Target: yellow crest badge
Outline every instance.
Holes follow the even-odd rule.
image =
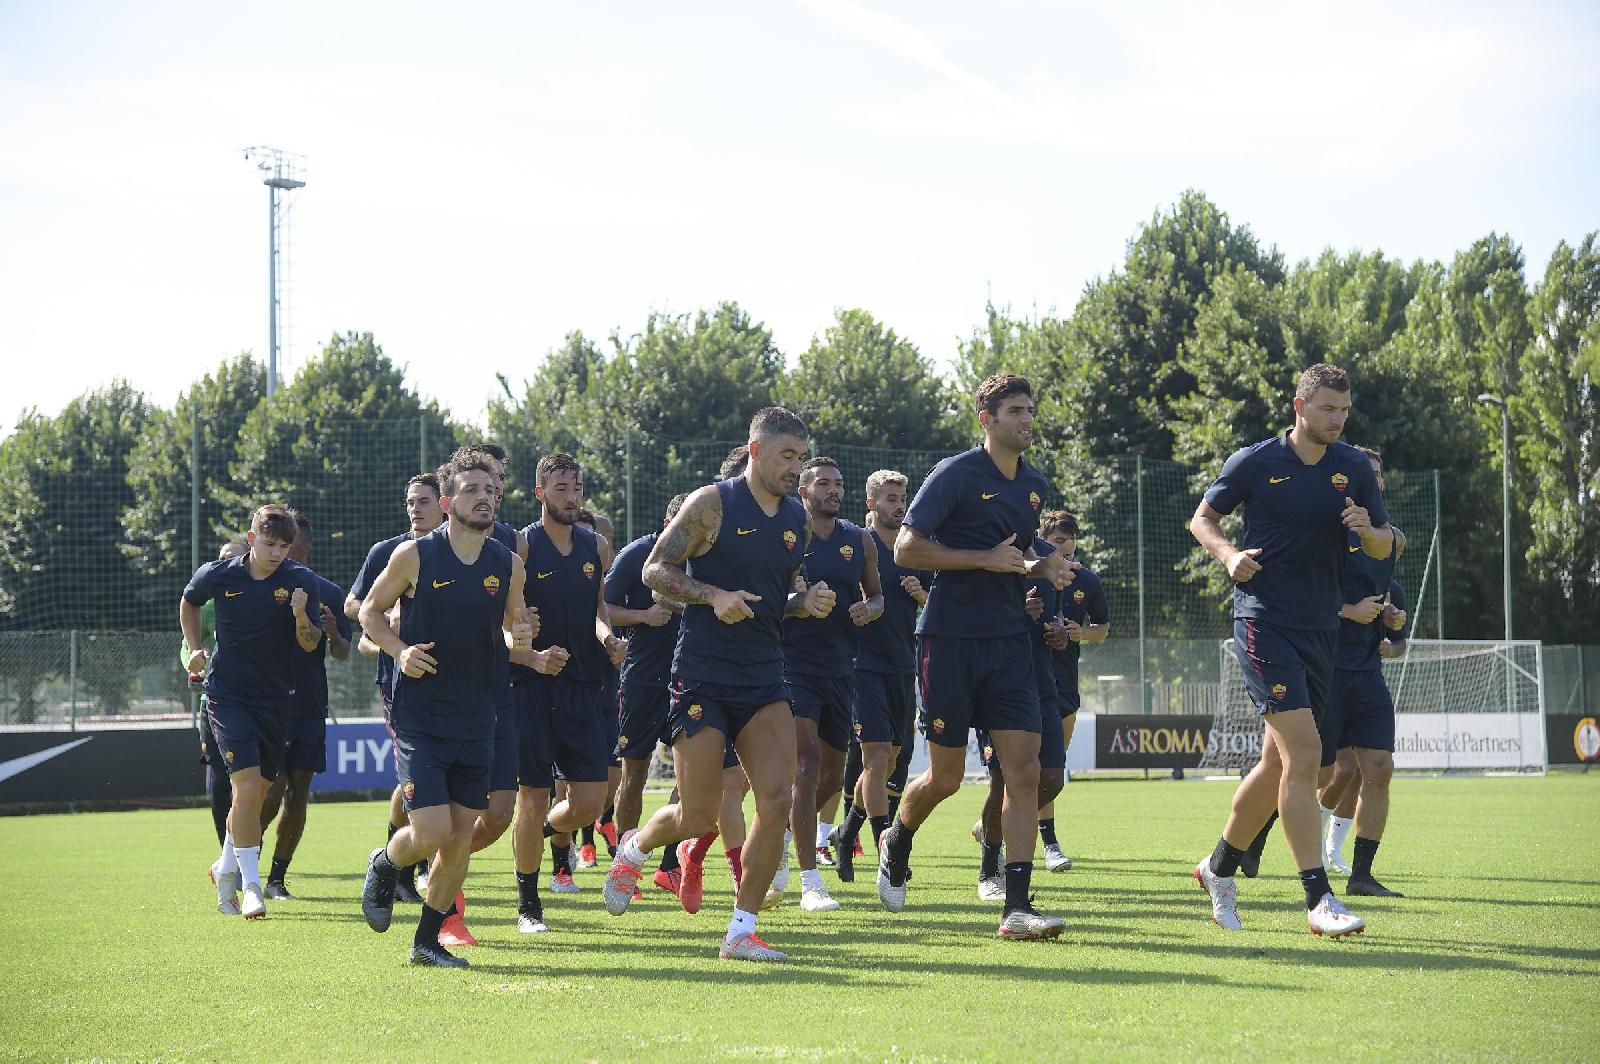
[[[791,530],[786,530],[783,534],[783,539],[786,549],[793,551],[797,542],[797,537],[795,532]]]
[[[839,549],[839,553],[842,558],[847,561],[852,560],[855,552],[853,546],[849,544],[842,544]]]
[[[485,577],[483,581],[483,588],[491,597],[497,596],[501,582],[497,576],[492,574]]]
[[[930,728],[936,734],[942,734],[945,729],[945,721],[941,718],[935,718],[931,721]]]
[[[224,754],[225,761],[230,765],[234,763],[235,759],[235,753],[231,750],[227,750]]]
[[[414,781],[407,779],[403,785],[403,796],[408,803],[413,800],[415,792],[415,785]]]
[[[274,598],[279,605],[284,604],[288,602],[291,596],[290,591],[286,588],[281,587],[274,590]]]
[[[1343,491],[1349,486],[1349,479],[1343,472],[1335,472],[1330,479],[1333,486],[1339,491]]]
[[[1086,593],[1080,589],[1074,591],[1072,597],[1073,601],[1080,604],[1086,599]]]
[[[585,562],[582,567],[582,570],[586,578],[592,579],[596,569],[594,562]]]
[[[1286,695],[1287,691],[1286,684],[1278,683],[1272,686],[1271,691],[1273,698],[1281,701]]]
[[[1030,491],[1028,498],[1031,508],[1036,512],[1040,510],[1042,503],[1040,495],[1035,491]]]
[[[693,703],[688,708],[687,714],[691,720],[698,721],[702,719],[703,715],[703,709],[701,704]]]

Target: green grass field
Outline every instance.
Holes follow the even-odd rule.
[[[405,963],[413,912],[402,906],[388,935],[369,932],[356,904],[365,854],[383,836],[381,804],[317,804],[289,882],[303,900],[272,904],[268,921],[249,923],[216,915],[205,869],[215,849],[204,809],[0,819],[0,940],[0,1051],[21,1058],[640,1060],[655,1058],[1034,1059],[1095,1056],[1595,1059],[1591,980],[1600,977],[1600,775],[1543,778],[1400,779],[1378,872],[1405,900],[1356,899],[1371,928],[1363,937],[1334,944],[1306,932],[1298,885],[1281,839],[1269,847],[1262,879],[1240,882],[1245,932],[1229,937],[1216,928],[1188,868],[1213,845],[1232,786],[1223,782],[1075,781],[1063,796],[1063,835],[1076,869],[1035,878],[1040,906],[1070,919],[1059,943],[1019,944],[994,939],[998,908],[976,901],[976,850],[967,835],[982,794],[968,786],[919,832],[908,910],[893,917],[880,908],[868,873],[853,885],[829,884],[845,906],[838,914],[804,915],[793,902],[761,919],[761,933],[793,959],[772,967],[719,962],[715,947],[726,921],[730,881],[719,855],[708,862],[706,909],[692,918],[656,890],[617,920],[600,906],[601,869],[580,871],[581,895],[544,897],[553,935],[518,936],[508,839],[473,860],[468,923],[482,941],[465,973],[413,969]]]

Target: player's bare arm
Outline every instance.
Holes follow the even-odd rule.
[[[609,605],[605,602],[603,580],[597,590],[597,603],[595,621],[595,635],[614,667],[620,668],[627,652],[627,642],[613,631]],[[603,566],[609,569],[609,561]],[[602,536],[599,541],[604,545],[604,540]]]
[[[1262,567],[1259,559],[1261,548],[1252,548],[1240,551],[1229,539],[1220,526],[1223,515],[1203,501],[1198,506],[1188,526],[1196,541],[1221,564],[1236,583],[1247,583]]]
[[[1341,520],[1346,529],[1357,534],[1360,538],[1363,550],[1368,556],[1377,560],[1387,559],[1395,548],[1395,531],[1389,524],[1373,527],[1369,510],[1358,505],[1351,498],[1345,498],[1346,507],[1341,514]]]
[[[187,659],[187,667],[190,674],[197,675],[203,672],[210,655],[204,646],[202,637],[203,627],[201,609],[180,596],[179,622],[187,648],[196,648],[189,651]]]
[[[347,594],[346,598],[343,605],[344,614],[348,620],[359,623],[359,613],[361,604],[361,600],[352,594]]]
[[[862,539],[863,547],[863,575],[861,583],[864,598],[850,607],[849,611],[852,622],[858,626],[864,626],[880,618],[884,610],[884,598],[878,566],[876,543],[871,535],[864,535]]]
[[[361,605],[359,616],[363,631],[384,652],[394,659],[406,676],[414,679],[437,672],[437,661],[427,653],[433,646],[432,642],[412,646],[405,643],[393,627],[388,611],[404,594],[414,594],[420,563],[415,541],[401,544]]]
[[[895,561],[903,567],[939,571],[962,570],[979,570],[1026,575],[1027,561],[1023,550],[1016,546],[1015,533],[988,550],[968,550],[949,547],[939,543],[908,524],[903,524],[896,538],[894,549]]]
[[[720,493],[713,485],[696,490],[657,539],[642,570],[642,579],[646,586],[665,597],[688,604],[709,604],[724,590],[691,578],[686,571],[687,561],[708,551],[720,531],[722,512]]]
[[[291,597],[291,608],[295,624],[296,638],[301,648],[308,652],[315,651],[323,635],[323,629],[313,622],[307,613],[307,606],[310,600],[308,593],[302,588],[296,588]]]

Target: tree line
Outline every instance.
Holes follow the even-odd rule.
[[[1392,470],[1443,470],[1445,568],[1454,638],[1500,634],[1500,410],[1473,401],[1480,392],[1507,398],[1512,431],[1513,537],[1518,636],[1600,643],[1600,394],[1600,246],[1595,233],[1557,247],[1540,276],[1530,280],[1521,248],[1508,236],[1490,233],[1446,262],[1403,262],[1374,251],[1332,251],[1295,264],[1195,191],[1139,226],[1119,267],[1089,283],[1068,312],[1023,315],[996,305],[959,345],[951,374],[865,309],[846,309],[790,360],[751,311],[732,302],[682,315],[651,314],[637,331],[596,340],[575,330],[522,380],[505,377],[480,429],[419,396],[369,332],[337,335],[268,401],[262,364],[246,354],[223,362],[163,409],[121,381],[87,391],[55,415],[27,412],[0,448],[0,630],[165,628],[190,561],[191,444],[198,432],[202,560],[266,497],[292,500],[326,531],[312,564],[347,580],[370,543],[400,528],[399,485],[465,440],[488,436],[512,451],[509,493],[517,515],[530,513],[532,457],[555,448],[582,456],[599,506],[621,507],[630,452],[647,450],[669,475],[714,470],[715,447],[691,454],[682,441],[737,441],[754,409],[776,401],[802,412],[824,445],[944,453],[972,444],[978,429],[967,399],[976,381],[1000,368],[1029,375],[1038,390],[1040,425],[1035,457],[1062,487],[1066,504],[1106,495],[1131,456],[1192,465],[1195,494],[1232,449],[1287,427],[1294,378],[1307,364],[1334,360],[1352,373],[1356,404],[1346,438],[1381,448]],[[1217,571],[1188,556],[1176,564],[1199,594],[1220,594]]]

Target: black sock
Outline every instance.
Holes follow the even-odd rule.
[[[1055,831],[1055,821],[1053,817],[1048,819],[1042,818],[1039,822],[1039,827],[1041,839],[1045,845],[1059,845]]]
[[[680,866],[677,853],[677,847],[674,843],[662,847],[663,855],[660,864],[660,870],[668,872],[678,869]]]
[[[1003,843],[984,842],[981,847],[980,880],[992,878],[999,874],[999,862]]]
[[[381,873],[398,875],[399,869],[388,855],[387,847],[379,850],[372,862],[374,867]]]
[[[842,798],[842,810],[843,816],[840,822],[848,821],[852,813],[856,808],[853,798],[847,795]]]
[[[387,824],[387,838],[391,839],[399,829],[399,827],[391,823]]]
[[[851,805],[839,830],[838,840],[841,848],[849,847],[853,849],[853,845],[859,835],[861,829],[869,819],[865,809],[859,806]]]
[[[1300,870],[1299,874],[1300,880],[1305,891],[1307,910],[1312,909],[1319,903],[1324,894],[1332,893],[1325,868],[1319,865],[1313,868]]]
[[[1219,838],[1219,842],[1210,859],[1210,869],[1214,875],[1225,878],[1234,876],[1240,860],[1244,855],[1244,851],[1229,844],[1225,838]]]
[[[542,905],[538,891],[539,873],[525,873],[517,872],[516,877],[518,888],[518,906],[519,914],[529,914],[535,916],[542,916]]]
[[[281,858],[274,855],[271,865],[268,882],[283,883],[292,858]]]
[[[882,844],[882,836],[892,822],[892,818],[889,814],[882,816],[873,816],[869,818],[874,839],[875,850],[881,850]]]
[[[906,826],[902,821],[896,820],[881,839],[887,850],[888,856],[891,862],[902,864],[908,861],[912,848],[915,830]]]
[[[1272,828],[1278,817],[1278,813],[1275,809],[1264,825],[1247,848],[1247,852],[1254,858],[1259,861]]]
[[[554,868],[552,875],[565,871],[570,871],[568,864],[570,849],[570,845],[559,845],[552,843],[551,848]]]
[[[611,824],[614,820],[614,805],[607,805],[600,816],[599,821],[600,825]]]
[[[1352,878],[1372,878],[1372,873],[1371,867],[1377,850],[1380,844],[1379,840],[1357,836],[1355,840],[1352,870]]]
[[[1032,861],[1007,863],[1004,868],[1006,897],[1004,911],[1007,914],[1018,909],[1030,907],[1029,893],[1033,866]]]
[[[441,927],[448,913],[431,908],[424,902],[414,938],[414,946],[418,948],[429,947],[436,949],[441,948],[438,938]]]
[[[581,830],[581,844],[593,847],[595,839],[595,830],[593,824],[586,824]]]
[[[890,794],[888,797],[888,806],[887,817],[892,823],[897,817],[897,813],[902,800],[902,796],[897,794]]]
[[[556,828],[555,830],[547,817],[543,824],[543,837],[548,839],[557,833]]]

